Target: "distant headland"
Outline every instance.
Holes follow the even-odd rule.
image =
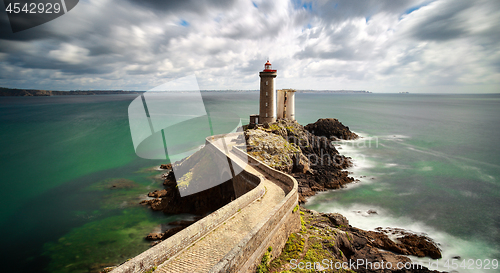
[[[141,94],[145,91],[134,91],[112,90],[85,90],[63,91],[42,90],[34,89],[20,89],[6,88],[0,87],[0,96],[49,96],[72,95],[98,95],[121,94]]]

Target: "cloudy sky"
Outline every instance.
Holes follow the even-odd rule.
[[[0,6],[0,86],[8,87],[61,90],[83,89],[146,90],[177,78],[195,74],[201,89],[259,89],[259,73],[268,57],[278,71],[277,88],[368,90],[374,92],[460,92],[473,93],[500,92],[500,0],[409,0],[405,1],[359,0],[328,1],[274,0],[194,0],[172,1],[137,0],[80,0],[79,4],[68,13],[48,23],[22,32],[12,33],[3,2]]]

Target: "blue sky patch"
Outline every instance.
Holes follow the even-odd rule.
[[[312,2],[304,2],[301,0],[292,0],[293,5],[295,10],[304,9],[310,11],[312,11]]]
[[[190,25],[189,22],[188,22],[183,19],[179,22],[179,25],[187,27]]]
[[[435,1],[427,1],[419,5],[411,7],[406,10],[403,15],[409,14],[425,6],[426,6],[431,3]]]

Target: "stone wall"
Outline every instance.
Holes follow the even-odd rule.
[[[259,198],[265,194],[265,189],[261,182],[262,177],[256,176],[250,173],[244,171],[237,176],[237,180],[241,183],[248,183],[248,185],[239,185],[238,190],[240,194],[246,189],[254,188],[235,200],[193,224],[164,241],[149,249],[121,265],[112,271],[112,273],[137,273],[151,270],[154,266],[158,266],[168,259],[172,258],[216,228],[240,210]],[[220,153],[224,154],[221,150]]]
[[[243,171],[237,175],[232,179],[233,183],[233,187],[235,194],[236,198],[238,198],[258,186],[258,183],[260,183],[260,179],[256,184],[255,182],[254,175],[251,174],[247,172]]]
[[[271,256],[275,257],[279,256],[290,234],[299,230],[301,225],[299,211],[294,209],[298,202],[298,185],[296,180],[292,177],[284,173],[271,168],[236,147],[234,153],[238,153],[243,156],[248,156],[248,162],[266,173],[282,182],[282,187],[287,193],[284,199],[269,213],[267,218],[263,219],[254,229],[215,266],[212,268],[211,273],[220,272],[255,272],[256,267],[260,264],[262,257],[269,247],[272,247]]]
[[[263,255],[270,245],[273,249],[271,253],[273,257],[279,256],[290,234],[300,229],[300,220],[299,211],[293,211],[298,202],[298,183],[293,177],[273,169],[247,154],[234,146],[233,151],[242,158],[248,158],[248,163],[258,168],[266,174],[280,181],[280,186],[284,189],[286,196],[270,213],[213,268],[210,272],[254,272]],[[242,185],[238,186],[238,193],[243,193],[245,189],[258,185],[250,191],[223,207],[200,220],[166,240],[151,248],[121,265],[111,272],[115,273],[144,272],[153,268],[172,258],[216,228],[240,210],[265,194],[265,189],[261,182],[262,177],[244,171],[235,177]]]

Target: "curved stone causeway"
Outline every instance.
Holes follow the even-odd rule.
[[[115,269],[113,273],[150,271],[156,267],[155,272],[254,272],[262,256],[271,245],[272,249],[271,255],[275,257],[279,255],[290,233],[298,231],[300,227],[300,219],[298,210],[294,211],[298,201],[297,182],[293,177],[267,166],[232,144],[239,134],[218,135],[206,138],[207,143],[218,149],[218,153],[228,158],[234,169],[238,168],[243,169],[239,175],[254,183],[259,185],[223,207],[200,220],[166,240],[144,252]]]

